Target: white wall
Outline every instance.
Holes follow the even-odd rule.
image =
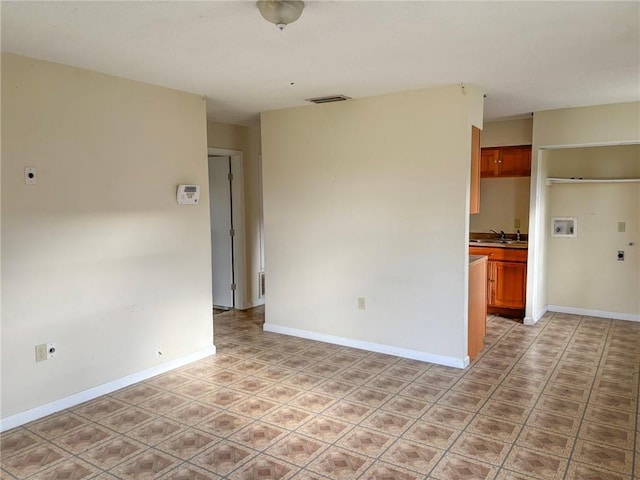
[[[480,178],[480,213],[470,215],[470,232],[488,232],[492,229],[498,231],[502,230],[508,233],[516,232],[515,220],[520,219],[520,233],[528,233],[529,213],[530,177],[509,177],[505,178]],[[532,143],[532,118],[527,118],[497,122],[485,122],[481,135],[481,147],[507,146],[528,145]]]
[[[550,237],[548,241],[548,302],[555,309],[577,309],[611,313],[618,318],[640,318],[640,253],[640,183],[610,184],[554,184],[548,188],[548,197],[550,216],[571,216],[577,218],[578,234],[575,238]],[[640,178],[640,146],[636,145],[614,146],[550,150],[547,155],[548,175],[552,177],[613,178]],[[617,261],[617,250],[625,250],[625,262]],[[618,232],[618,222],[626,222],[625,232]]]
[[[32,59],[2,54],[2,418],[7,417],[213,346],[205,107],[203,97]],[[175,199],[176,186],[181,183],[198,183],[203,188],[200,206],[178,206]],[[58,358],[36,364],[33,346],[49,341],[58,342]],[[24,185],[23,167],[34,166],[39,174],[37,186]],[[163,359],[156,359],[155,346],[163,345]]]
[[[281,327],[400,348],[462,362],[467,354],[466,332],[467,312],[468,205],[472,122],[481,127],[482,94],[469,86],[465,96],[459,87],[449,87],[262,113],[262,133],[266,256],[268,278],[267,327]],[[366,297],[366,310],[357,310],[357,297]]]
[[[550,213],[548,198],[548,192],[545,182],[548,175],[548,158],[549,150],[566,147],[626,144],[640,142],[640,102],[563,109],[539,112],[535,112],[533,125],[532,182],[530,209],[528,274],[527,283],[527,302],[525,322],[530,323],[537,321],[546,310],[548,302],[547,246],[549,235]]]

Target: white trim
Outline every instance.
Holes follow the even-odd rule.
[[[542,178],[541,173],[543,157],[543,151],[538,148],[533,163],[532,174],[530,192],[528,250],[526,284],[525,319],[523,323],[531,325],[537,322],[540,317],[536,318],[535,311],[540,293],[538,290],[541,274],[538,263],[540,258],[541,238],[543,231],[542,226],[543,214],[541,206]]]
[[[576,148],[588,148],[593,147],[612,146],[616,146],[635,145],[640,144],[640,141],[636,140],[631,140],[627,141],[616,141],[600,142],[590,143],[570,144],[548,145],[543,146],[539,146],[536,148],[547,150],[569,149]]]
[[[34,408],[0,419],[0,433],[46,416],[107,394],[147,379],[210,356],[216,354],[216,347],[213,345],[190,354],[133,374],[74,394]]]
[[[258,169],[259,191],[259,250],[260,252],[259,269],[260,272],[264,272],[265,267],[264,252],[264,204],[263,200],[264,196],[263,185],[263,176],[262,153],[258,157]]]
[[[636,183],[640,182],[640,178],[574,178],[570,178],[548,177],[546,180],[546,185],[550,186],[554,184],[571,184],[600,183]]]
[[[547,305],[548,311],[554,312],[596,317],[608,319],[624,320],[627,321],[640,322],[640,314],[633,314],[586,309],[573,307],[554,305]]]
[[[526,325],[534,325],[547,313],[548,309],[546,305],[542,310],[535,315],[531,316],[526,316],[523,320],[523,324]]]
[[[438,364],[458,368],[464,368],[469,365],[469,357],[460,358],[438,355],[381,344],[357,340],[349,338],[335,336],[266,323],[262,326],[264,331],[282,334],[324,342],[374,352],[388,354],[400,357]]]
[[[208,155],[229,156],[231,159],[231,170],[234,177],[233,202],[233,223],[235,234],[233,238],[234,246],[234,277],[236,285],[235,298],[235,308],[242,310],[247,309],[246,280],[246,267],[245,217],[244,196],[244,181],[243,152],[238,150],[232,150],[212,147],[208,149]]]

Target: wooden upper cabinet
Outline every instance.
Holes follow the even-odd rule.
[[[482,148],[481,155],[481,177],[485,178],[492,177],[525,177],[531,175],[531,145],[523,146],[494,147],[486,148]]]
[[[498,168],[500,156],[499,148],[481,148],[481,177],[493,177],[498,176]]]
[[[480,143],[480,129],[472,125],[471,163],[470,197],[470,213],[475,214],[479,213],[480,207],[480,150],[481,152]]]

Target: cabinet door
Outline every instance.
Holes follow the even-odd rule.
[[[507,176],[511,177],[522,176],[531,176],[531,146],[519,146],[517,147],[505,147],[501,149],[499,165],[500,167],[500,176]]]
[[[510,262],[490,262],[494,264],[492,288],[493,292],[492,305],[499,307],[522,309],[525,306],[526,276],[526,264]]]
[[[481,169],[480,173],[481,177],[493,177],[497,176],[499,172],[500,150],[497,148],[483,148],[481,151]]]
[[[483,349],[486,332],[487,307],[486,302],[486,281],[487,275],[486,270],[487,262],[484,258],[483,260],[476,262],[469,267],[468,317],[468,355],[473,360]]]

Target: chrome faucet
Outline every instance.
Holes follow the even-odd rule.
[[[521,234],[519,229],[518,228],[516,236],[516,240],[519,241],[521,240]]]
[[[501,230],[500,233],[499,233],[494,230],[490,230],[490,232],[495,234],[496,236],[500,238],[500,240],[504,240],[506,236],[505,232]]]

